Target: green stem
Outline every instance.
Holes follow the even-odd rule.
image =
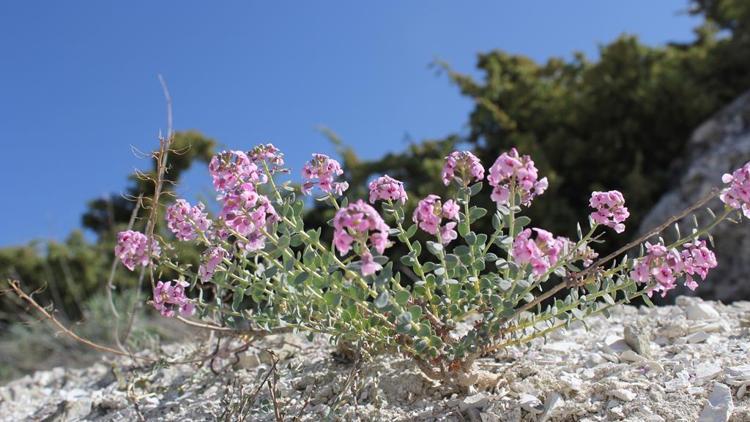
[[[467,232],[471,233],[471,221],[469,204],[471,195],[468,187],[463,188],[465,192],[464,203],[464,211],[466,222]],[[470,270],[472,275],[474,279],[473,285],[478,302],[481,304],[482,300],[481,293],[478,270],[472,265]],[[474,246],[470,246],[469,251],[472,264],[474,263],[476,259],[474,251]]]
[[[393,201],[389,199],[387,203],[392,211],[391,213],[394,217],[399,231],[398,239],[402,241],[407,247],[411,254],[414,255],[414,266],[416,274],[424,281],[426,281],[426,274],[413,246],[411,241],[407,236],[403,224],[402,218],[395,208]],[[425,293],[427,301],[429,304],[433,314],[437,315],[438,311],[437,307],[433,302],[433,297],[431,289],[425,283]]]
[[[514,233],[515,227],[515,195],[514,180],[511,180],[510,186],[509,207],[510,212],[509,215],[509,237],[511,241],[508,247],[507,252],[507,258],[508,264],[504,272],[504,275],[507,280],[510,276],[510,263],[512,259],[512,255],[513,243],[515,237]],[[515,287],[515,281],[514,284]]]

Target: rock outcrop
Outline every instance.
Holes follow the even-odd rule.
[[[704,123],[693,132],[687,147],[684,169],[678,185],[664,195],[652,210],[644,219],[641,225],[641,234],[652,228],[684,209],[705,195],[713,188],[721,184],[721,176],[741,166],[750,160],[750,92],[747,92]],[[726,222],[716,228],[713,232],[715,239],[715,250],[720,265],[711,272],[708,279],[693,293],[705,298],[724,301],[745,300],[750,299],[750,283],[747,278],[750,273],[750,224],[736,225]],[[717,199],[709,205],[715,210],[722,210],[723,204]],[[692,219],[681,223],[684,232],[692,228]],[[692,294],[686,288],[680,287],[676,294]],[[699,215],[699,220],[706,221],[711,216]]]

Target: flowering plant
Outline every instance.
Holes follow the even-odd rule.
[[[303,167],[301,189],[280,178],[286,172],[282,153],[268,143],[248,152],[226,151],[212,158],[209,168],[221,207],[215,218],[209,218],[202,204],[192,205],[180,199],[166,209],[166,220],[174,238],[153,236],[127,230],[118,236],[117,255],[126,267],[158,265],[177,271],[179,279],[157,282],[151,303],[166,317],[201,318],[204,326],[237,328],[249,322],[254,336],[292,330],[325,334],[358,346],[363,354],[390,350],[413,358],[428,377],[465,385],[482,383],[481,373],[472,366],[477,357],[501,348],[524,343],[593,314],[606,313],[612,306],[641,297],[647,302],[654,292],[664,295],[680,282],[693,290],[718,263],[706,240],[712,227],[731,216],[750,216],[750,163],[722,180],[727,185],[640,239],[599,260],[595,247],[607,229],[622,233],[629,214],[621,192],[592,192],[586,232],[579,226],[574,241],[531,226],[523,212],[548,186],[547,178],[541,178],[533,160],[513,149],[499,156],[486,173],[481,161],[469,151],[456,151],[447,156],[441,177],[451,193],[446,199],[433,194],[420,199],[410,214],[404,183],[385,175],[369,183],[369,201],[341,198],[348,187],[338,161],[318,153]],[[698,226],[670,243],[660,237],[653,244],[646,241],[718,196],[726,206],[703,227]],[[322,229],[304,227],[302,195],[311,195],[316,186],[322,195],[316,198],[335,208],[332,243],[325,242]],[[195,242],[204,253],[197,269],[181,261],[172,242]],[[485,174],[496,209],[488,210],[472,205],[472,198],[482,193]],[[393,262],[382,254],[397,241],[403,244],[409,252]],[[492,220],[492,233],[476,233],[471,226],[484,217]],[[625,253],[640,246],[640,253],[632,257]]]

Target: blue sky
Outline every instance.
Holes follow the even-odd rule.
[[[43,238],[61,239],[78,226],[87,200],[124,189],[126,174],[148,164],[131,154],[131,145],[145,151],[155,147],[158,130],[164,128],[164,105],[157,74],[165,75],[174,99],[176,129],[197,128],[230,148],[247,149],[260,142],[272,142],[284,150],[291,165],[297,170],[312,152],[334,152],[316,129],[321,124],[334,129],[364,157],[372,158],[404,148],[406,139],[418,140],[465,132],[470,105],[445,78],[428,67],[438,57],[460,71],[472,74],[477,53],[497,48],[543,60],[553,56],[569,57],[577,50],[595,58],[598,46],[624,33],[637,34],[648,44],[690,40],[698,20],[686,15],[687,0],[469,1],[465,2],[398,0],[372,2],[332,1],[131,1],[127,2],[6,0],[0,3],[0,189],[3,204],[0,208],[0,247]],[[210,184],[204,171],[193,171],[179,190],[189,196],[207,191]]]

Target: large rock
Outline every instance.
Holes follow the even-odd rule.
[[[721,184],[721,176],[741,166],[750,160],[750,92],[747,92],[704,123],[694,131],[689,141],[682,174],[678,184],[663,196],[643,221],[640,230],[644,233],[690,205],[708,193],[712,188]],[[707,281],[701,284],[695,293],[702,297],[724,301],[750,299],[750,283],[747,278],[750,273],[750,224],[735,225],[727,222],[719,226],[713,231],[719,266],[712,270]],[[692,229],[692,219],[687,219],[680,224],[684,234]],[[709,205],[715,210],[721,210],[724,204],[716,200]],[[699,213],[699,221],[704,222],[711,218],[704,213]],[[690,294],[689,290],[681,286],[675,294]]]

